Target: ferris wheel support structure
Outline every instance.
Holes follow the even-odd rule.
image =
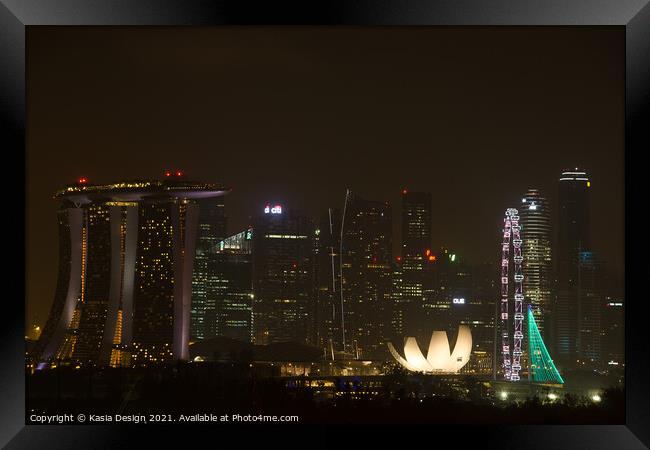
[[[503,233],[501,272],[501,301],[500,305],[501,341],[502,364],[505,379],[511,381],[520,381],[519,373],[521,369],[521,346],[523,339],[523,305],[524,299],[523,282],[524,278],[522,268],[523,258],[521,249],[522,245],[520,230],[518,210],[514,208],[508,208],[505,213]],[[510,308],[511,298],[514,304],[512,341],[510,333]],[[512,247],[513,280],[514,288],[510,290],[510,251]]]

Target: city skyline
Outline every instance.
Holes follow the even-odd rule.
[[[622,53],[622,37],[610,30],[565,30],[560,37],[539,29],[523,30],[514,40],[507,30],[466,30],[460,35],[450,30],[274,30],[272,48],[262,46],[264,32],[253,30],[192,31],[181,38],[196,44],[192,55],[174,57],[179,35],[161,29],[156,33],[165,43],[153,45],[137,30],[89,30],[82,39],[71,30],[29,31],[30,91],[45,103],[29,103],[30,121],[27,157],[27,278],[40,280],[27,286],[27,324],[45,322],[56,280],[56,206],[50,195],[61,186],[84,175],[92,182],[134,178],[156,178],[165,168],[182,168],[193,178],[218,181],[234,188],[225,201],[231,235],[247,227],[248,218],[268,201],[278,201],[318,218],[327,207],[341,208],[347,187],[367,198],[390,202],[393,212],[393,236],[399,236],[399,201],[402,189],[432,193],[432,248],[446,246],[474,261],[499,261],[493,250],[499,239],[503,208],[516,205],[529,187],[541,189],[555,212],[557,173],[577,165],[586,169],[594,180],[592,196],[602,199],[593,206],[594,245],[611,267],[622,269],[623,232],[622,73],[616,64]],[[83,50],[84,46],[101,47],[107,51],[100,56]],[[400,66],[415,74],[405,85]],[[103,89],[89,97],[85,93],[100,82]],[[127,110],[121,106],[126,99],[140,99]],[[247,89],[231,89],[242,79]],[[539,65],[543,58],[562,64]],[[90,147],[95,155],[91,163],[86,156]]]
[[[340,221],[335,220],[340,211],[330,209],[320,228],[303,212],[270,202],[252,220],[252,227],[225,240],[224,197],[231,189],[190,179],[182,170],[166,171],[160,179],[91,184],[86,177],[58,191],[60,243],[59,276],[54,304],[41,337],[32,353],[39,367],[49,361],[77,361],[81,364],[124,366],[188,359],[188,340],[223,336],[264,345],[287,342],[311,345],[357,358],[385,358],[384,344],[412,333],[419,339],[432,330],[452,328],[458,322],[480,330],[475,349],[483,355],[495,341],[481,332],[496,322],[497,266],[486,272],[454,251],[430,249],[430,193],[402,191],[402,250],[394,256],[391,206],[386,202],[366,199],[348,189]],[[502,233],[500,329],[506,378],[510,378],[510,349],[515,342],[512,357],[513,380],[519,380],[518,370],[529,361],[522,347],[524,308],[538,316],[551,319],[547,340],[564,365],[602,363],[601,317],[607,296],[616,292],[603,281],[602,262],[591,246],[589,213],[591,180],[588,173],[575,169],[563,172],[558,180],[563,194],[560,209],[558,260],[554,262],[557,296],[540,299],[551,272],[547,203],[538,190],[528,190],[519,209],[507,208]],[[547,273],[540,278],[541,261]],[[510,333],[514,323],[514,342]]]
[[[224,237],[238,234],[243,232],[250,227],[257,219],[264,216],[265,209],[270,205],[280,205],[285,211],[295,211],[302,214],[318,228],[318,217],[311,217],[305,214],[303,210],[275,201],[266,201],[256,207],[256,213],[251,213],[248,219],[241,223],[248,223],[242,229],[235,229],[228,213],[228,198],[233,188],[227,187],[227,195],[217,197],[218,201],[218,217],[211,219],[214,223],[215,219],[219,225],[210,225],[211,229],[216,226],[219,231],[211,238],[207,238],[207,242],[209,242],[213,245],[221,241],[221,239],[213,237],[221,235]],[[392,210],[392,215],[391,219],[392,225],[391,231],[393,236],[390,248],[392,252],[392,260],[396,260],[403,261],[404,256],[408,253],[407,249],[403,248],[406,237],[402,232],[404,218],[403,201],[413,192],[405,188],[399,192],[400,197],[400,201],[394,205],[389,202],[379,202],[394,207],[388,208],[388,212]],[[441,251],[448,249],[455,251],[455,246],[442,243],[437,247],[431,235],[424,239],[426,240],[430,238],[432,243],[430,246],[432,255],[439,255]],[[491,264],[496,268],[499,258],[493,256],[497,253],[493,251],[492,260],[477,260],[469,258],[467,255],[462,255],[463,259],[470,262],[474,265]],[[201,233],[205,233],[201,227],[206,228],[205,219],[201,219],[206,212],[202,212],[199,221],[199,240],[197,244],[197,252],[201,248],[200,239]],[[550,217],[557,218],[557,207],[555,208],[544,198],[542,198],[545,207],[551,211]],[[557,239],[557,224],[553,224],[556,226],[550,225],[552,247],[555,247]],[[531,191],[536,195],[540,195],[540,190],[536,189],[528,189],[525,193],[520,196],[522,202],[524,199],[529,200]],[[200,254],[195,260],[195,276],[201,272],[201,263],[202,259]],[[617,280],[608,286],[608,288],[613,288],[615,292],[623,286],[618,285]],[[609,261],[600,259],[602,268],[609,269],[612,265],[607,263]],[[81,177],[76,182],[83,181],[83,183],[94,184],[86,177]],[[162,179],[170,173],[168,169],[161,174],[159,174],[158,179]],[[190,180],[194,179],[182,170],[176,173],[182,173],[183,179],[187,176]],[[425,192],[415,192],[416,195],[427,195],[431,196],[431,193]],[[334,214],[338,213],[340,216],[341,210],[329,208]],[[209,199],[199,201],[204,205],[208,205]],[[521,204],[513,201],[512,206],[521,207]],[[528,302],[530,293],[527,289],[526,297]],[[498,241],[500,236],[494,236],[493,241]],[[394,233],[394,228],[398,228],[398,234]],[[403,222],[397,227],[395,222]],[[567,171],[562,171],[559,177],[561,180],[562,174]],[[39,324],[42,329],[44,322]],[[546,195],[542,190],[541,195]],[[207,248],[204,243],[203,249]],[[194,279],[193,285],[197,282]],[[206,221],[210,223],[210,218]],[[553,268],[550,273],[554,273]],[[336,219],[340,221],[340,217]],[[553,219],[549,222],[553,223]],[[556,264],[554,260],[552,264]],[[193,307],[198,305],[193,304]]]

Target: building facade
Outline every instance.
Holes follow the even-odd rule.
[[[430,334],[429,325],[425,317],[425,299],[426,291],[431,290],[433,282],[432,263],[436,257],[431,251],[431,194],[423,192],[411,192],[404,188],[402,195],[401,223],[402,227],[401,260],[401,294],[395,306],[399,311],[395,313],[404,323],[398,328],[414,336]]]
[[[207,251],[206,262],[205,299],[203,315],[203,339],[209,339],[220,336],[249,343],[252,342],[253,309],[252,311],[253,292],[252,249],[253,231],[251,227],[223,240]]]
[[[215,281],[213,268],[209,267],[214,264],[210,259],[210,253],[226,236],[226,219],[224,203],[224,196],[198,200],[199,210],[199,224],[194,265],[192,281],[192,298],[190,318],[190,334],[193,339],[202,339],[210,337],[209,327],[206,321],[207,311],[213,309],[217,300],[210,297],[209,292],[213,293],[217,292],[213,284],[219,281]]]
[[[577,321],[578,325],[577,344],[578,362],[582,365],[591,367],[600,365],[602,361],[602,308],[606,301],[602,260],[592,251],[581,251],[579,257],[577,284],[577,310],[578,314]]]
[[[607,296],[604,303],[601,316],[602,331],[601,335],[602,363],[610,369],[623,367],[625,363],[624,356],[625,352],[624,313],[624,303],[622,297],[618,296]]]
[[[54,197],[61,202],[59,210],[60,267],[54,301],[46,324],[32,355],[39,369],[64,364],[87,366],[148,365],[188,359],[191,281],[199,213],[198,199],[224,195],[227,191],[218,185],[185,181],[183,174],[159,180],[123,182],[93,186],[83,180],[58,192]]]
[[[314,246],[315,228],[311,220],[298,211],[285,209],[282,205],[268,204],[263,208],[262,213],[253,218],[253,307],[254,343],[263,345],[282,342],[312,343],[313,335],[313,323],[311,319],[315,313]]]
[[[391,337],[390,323],[392,304],[391,297],[392,287],[392,211],[390,205],[385,202],[367,200],[348,190],[346,196],[342,220],[341,257],[341,292],[343,296],[342,315],[343,329],[342,338],[344,350],[357,358],[377,358],[386,356],[387,352],[385,342]]]
[[[577,365],[578,355],[579,312],[578,307],[578,277],[581,252],[587,251],[591,248],[590,225],[590,192],[591,182],[586,172],[578,169],[563,171],[559,180],[557,244],[555,254],[556,266],[556,299],[553,311],[553,339],[556,359],[561,367],[571,367]]]
[[[519,208],[522,245],[525,302],[531,305],[531,310],[536,322],[537,328],[546,341],[550,341],[548,325],[552,319],[552,282],[553,274],[551,250],[552,243],[551,238],[550,211],[547,199],[536,189],[529,189],[523,197],[521,207]]]
[[[321,217],[316,235],[315,270],[317,305],[317,313],[315,320],[317,333],[316,344],[325,350],[325,355],[330,359],[335,359],[335,352],[342,352],[343,339],[341,322],[342,312],[341,270],[340,261],[341,224],[342,213],[340,209],[329,208]]]

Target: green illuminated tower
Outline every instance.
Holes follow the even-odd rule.
[[[541,383],[564,384],[564,382],[553,362],[549,354],[541,336],[534,317],[531,306],[529,304],[527,316],[528,327],[529,347],[531,377],[533,382]]]

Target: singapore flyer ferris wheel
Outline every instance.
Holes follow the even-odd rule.
[[[523,311],[524,293],[523,284],[524,278],[522,266],[523,259],[518,210],[514,208],[508,208],[505,215],[503,233],[501,271],[501,303],[500,309],[502,365],[505,379],[511,381],[519,381],[520,377],[523,333],[523,324],[524,316]],[[510,298],[514,299],[513,329],[512,341],[510,333]],[[510,254],[512,246],[513,278],[514,283],[510,283]],[[510,284],[514,284],[514,288],[510,289]]]

